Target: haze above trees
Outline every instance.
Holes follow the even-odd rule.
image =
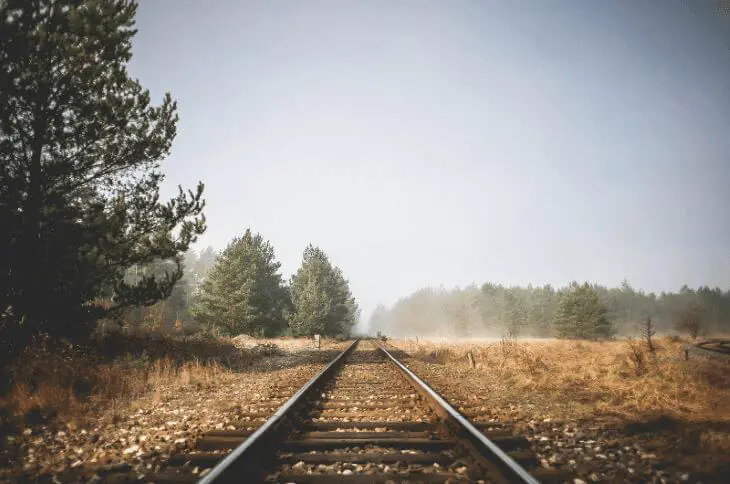
[[[128,74],[137,4],[133,1],[10,0],[0,3],[0,292],[0,352],[9,353],[43,335],[80,341],[95,329],[98,320],[193,329],[226,335],[349,335],[360,314],[346,277],[321,248],[310,244],[304,249],[301,268],[286,282],[271,244],[260,234],[247,230],[218,254],[210,247],[197,254],[189,250],[205,229],[203,184],[179,189],[172,199],[162,200],[163,166],[177,133],[178,107],[169,92],[155,103],[147,90]],[[587,283],[556,289],[551,286],[520,288],[489,283],[455,290],[422,289],[387,308],[378,307],[370,320],[370,330],[394,335],[475,336],[551,336],[598,339],[630,334],[637,323],[650,317],[657,331],[682,330],[693,336],[730,330],[730,291],[701,287],[695,290],[684,286],[678,293],[646,294],[625,283],[614,289]]]
[[[704,333],[710,334],[727,333],[730,329],[730,291],[701,287],[695,290],[684,285],[677,293],[647,294],[624,281],[619,288],[609,288],[595,284],[575,282],[565,288],[556,289],[551,286],[508,287],[492,283],[449,290],[443,289],[425,288],[399,300],[390,308],[381,305],[374,311],[367,327],[372,334],[380,332],[390,336],[481,337],[523,336],[528,337],[557,337],[599,339],[615,336],[638,335],[641,324],[648,317],[652,318],[654,328],[661,333],[676,331],[695,337]]]

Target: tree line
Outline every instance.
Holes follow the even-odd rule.
[[[305,248],[301,267],[288,281],[284,281],[273,247],[263,236],[248,229],[243,236],[236,237],[218,254],[210,246],[198,253],[191,250],[184,255],[183,276],[174,287],[169,297],[147,308],[130,308],[118,321],[129,326],[154,326],[171,329],[175,326],[194,332],[202,330],[208,333],[230,336],[243,334],[266,337],[287,334],[298,336],[310,336],[317,334],[328,336],[348,335],[359,318],[360,311],[341,269],[332,264],[323,250],[311,244]],[[131,268],[126,272],[130,281],[148,273],[162,279],[174,266],[174,262],[167,260]]]
[[[240,331],[273,335],[289,327],[296,334],[347,332],[357,316],[357,307],[341,272],[320,249],[310,246],[305,250],[303,266],[287,285],[283,283],[270,244],[249,231],[217,255],[209,248],[193,258],[189,248],[206,229],[202,182],[188,191],[179,186],[176,196],[163,200],[160,188],[165,176],[161,166],[170,152],[179,119],[177,105],[168,92],[157,105],[143,86],[126,72],[132,53],[137,2],[133,0],[9,0],[0,2],[0,354],[8,355],[30,344],[39,335],[80,340],[91,333],[99,320],[144,319],[156,308],[166,322],[195,317],[230,334]]]
[[[333,265],[323,250],[310,244],[304,249],[302,265],[286,284],[280,272],[280,264],[269,241],[248,229],[243,236],[234,238],[217,257],[195,297],[191,308],[193,316],[197,321],[226,335],[246,334],[250,335],[271,336],[288,333],[298,336],[310,336],[317,334],[331,336],[342,335],[347,336],[359,318],[359,309],[340,268]]]
[[[555,289],[552,285],[519,287],[488,283],[449,290],[441,288],[425,288],[399,300],[392,307],[378,306],[369,320],[369,331],[374,334],[378,332],[394,336],[493,337],[510,336],[603,339],[615,336],[634,336],[648,323],[661,334],[676,331],[686,333],[693,337],[704,334],[730,333],[730,292],[705,286],[694,289],[684,286],[677,292],[648,293],[634,288],[625,279],[618,287],[610,288],[596,284],[574,282],[566,287]]]

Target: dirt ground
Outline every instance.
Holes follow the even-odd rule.
[[[389,340],[387,345],[412,369],[463,412],[478,421],[497,421],[528,437],[543,466],[570,471],[576,482],[730,482],[730,359],[695,357],[684,361],[683,342],[661,338],[652,353],[641,342],[498,341],[451,344],[411,340]],[[4,426],[0,454],[0,481],[41,482],[63,481],[69,470],[112,468],[122,466],[141,474],[152,471],[175,454],[189,449],[201,434],[214,430],[241,428],[239,413],[273,411],[347,345],[343,342],[323,341],[321,350],[313,349],[311,341],[288,339],[262,341],[241,337],[230,342],[237,350],[222,360],[173,362],[167,358],[134,360],[134,367],[117,360],[93,369],[108,389],[81,399],[58,398],[62,385],[40,385],[25,397],[21,384],[3,402],[20,413],[14,424]],[[34,419],[38,401],[59,407],[52,417]],[[126,374],[131,382],[117,380]]]
[[[543,465],[569,471],[575,475],[576,482],[730,482],[730,359],[721,357],[705,358],[692,355],[689,361],[684,361],[683,342],[667,339],[657,340],[656,351],[648,351],[643,342],[628,341],[596,343],[563,341],[523,342],[513,340],[452,344],[400,339],[388,341],[388,345],[413,370],[463,412],[479,421],[494,421],[511,425],[516,433],[529,438]]]
[[[0,454],[0,482],[69,482],[69,472],[76,474],[89,470],[128,469],[139,475],[152,471],[171,456],[192,447],[198,437],[207,431],[239,429],[242,424],[240,414],[251,412],[273,412],[345,347],[345,342],[323,341],[321,349],[314,349],[309,341],[292,342],[267,340],[263,341],[248,341],[257,351],[254,361],[238,367],[225,367],[218,364],[185,364],[172,371],[160,372],[153,368],[148,370],[145,390],[131,398],[102,399],[97,407],[90,401],[85,402],[81,409],[61,414],[49,421],[34,423],[26,419],[25,423],[5,429]],[[160,365],[159,361],[148,365]]]

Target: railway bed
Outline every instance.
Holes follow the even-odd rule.
[[[542,468],[524,436],[513,435],[511,429],[492,422],[473,423],[454,409],[414,374],[374,341],[364,342],[357,340],[272,414],[266,411],[242,416],[251,423],[246,430],[224,430],[207,433],[199,439],[191,452],[172,456],[166,469],[142,476],[142,482],[198,482],[205,484],[232,482],[308,483],[357,483],[560,482],[571,481],[572,477],[556,470]]]

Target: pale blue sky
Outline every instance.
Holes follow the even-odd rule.
[[[713,2],[649,1],[373,1],[254,1],[142,0],[131,70],[158,100],[168,90],[179,102],[181,119],[173,153],[165,165],[169,186],[206,182],[208,230],[198,245],[220,248],[249,226],[273,242],[287,278],[297,267],[308,242],[321,246],[345,273],[367,316],[378,302],[389,304],[423,286],[450,286],[491,281],[506,284],[565,284],[574,279],[616,285],[624,278],[645,291],[677,290],[682,284],[730,287],[730,21],[712,15]]]

